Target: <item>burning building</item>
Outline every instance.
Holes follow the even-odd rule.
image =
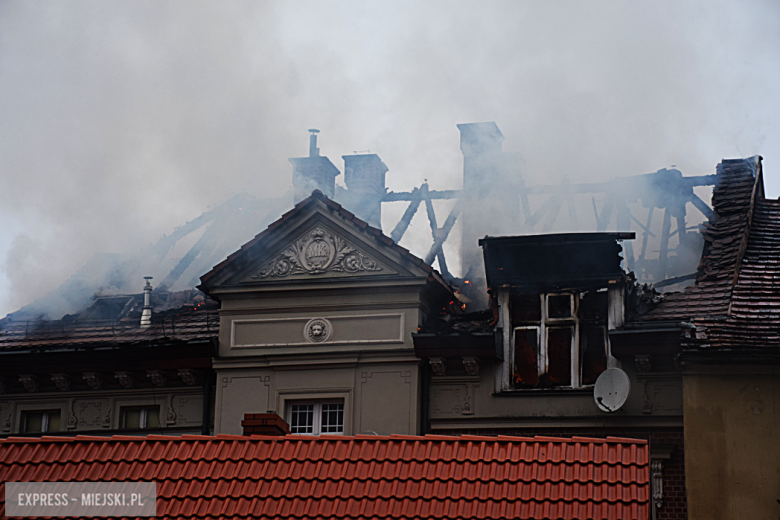
[[[646,494],[630,499],[637,517],[687,518],[687,505],[700,517],[712,493],[701,480],[727,462],[728,471],[742,476],[756,451],[717,443],[738,434],[755,435],[764,453],[775,453],[765,432],[774,430],[778,414],[765,411],[776,402],[774,297],[775,207],[763,197],[759,160],[723,161],[715,175],[684,177],[674,168],[606,183],[527,186],[522,157],[502,151],[503,136],[494,122],[459,125],[464,162],[462,190],[433,190],[425,183],[408,192],[388,192],[385,180],[392,172],[377,154],[343,155],[345,187],[335,185],[341,170],[318,151],[316,130],[311,130],[308,157],[292,158],[294,205],[282,200],[265,230],[226,247],[241,234],[234,227],[249,209],[257,222],[259,203],[246,195],[191,222],[113,271],[119,279],[164,258],[162,288],[139,295],[101,295],[84,311],[49,322],[12,317],[0,324],[0,416],[3,436],[48,433],[106,433],[118,428],[146,434],[151,426],[172,433],[246,434],[246,414],[272,414],[294,435],[512,435],[544,442],[547,437],[641,439],[625,443],[649,446],[635,478]],[[594,397],[594,384],[606,370],[620,368],[631,385],[622,406],[604,409]],[[432,244],[424,258],[398,245],[422,205],[431,228]],[[564,207],[571,225],[580,221],[583,196],[593,202],[594,233],[554,233]],[[760,389],[748,392],[756,417],[744,417],[738,399],[721,395],[720,383],[736,392],[760,371]],[[461,221],[461,276],[450,272],[443,246]],[[381,228],[383,204],[405,202],[404,214],[387,235]],[[734,408],[715,438],[708,433],[707,416],[721,405]],[[203,234],[179,257],[168,257],[180,240],[198,230]],[[715,185],[712,210],[695,194],[696,187]],[[441,226],[433,202],[456,199]],[[200,290],[173,291],[205,263],[197,275]],[[689,220],[688,207],[709,218],[701,234]],[[690,285],[683,293],[659,295],[647,280],[659,287]],[[622,498],[602,497],[600,507],[622,507]],[[722,486],[717,490],[719,500],[738,500]],[[705,403],[704,394],[718,395],[722,403]],[[773,483],[771,471],[760,474]]]

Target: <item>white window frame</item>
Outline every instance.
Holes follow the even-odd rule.
[[[540,322],[533,324],[525,324],[514,327],[504,325],[506,329],[511,329],[509,336],[508,349],[505,356],[507,364],[503,381],[505,390],[520,390],[514,387],[513,374],[515,363],[515,343],[517,331],[532,329],[537,329],[537,366],[539,377],[547,373],[549,368],[548,341],[548,329],[555,328],[572,327],[572,336],[570,350],[571,363],[570,368],[570,374],[571,384],[559,386],[555,388],[579,389],[593,386],[592,384],[582,385],[582,361],[580,357],[580,345],[579,292],[573,292],[556,292],[540,294],[541,318]],[[571,316],[564,318],[550,318],[548,310],[550,296],[570,296]],[[604,325],[604,338],[605,354],[609,360],[611,354],[608,337],[608,327]],[[505,305],[509,305],[510,300],[508,292],[502,299]],[[503,315],[503,319],[511,320],[508,307]]]
[[[62,425],[62,415],[61,410],[55,409],[30,409],[22,411],[21,432],[24,433],[47,433],[51,432],[48,428],[49,424],[50,415],[55,413],[59,415],[60,423],[60,429],[55,431],[61,431]],[[42,416],[41,430],[32,432],[27,430],[27,420],[30,414],[36,414],[41,412]]]
[[[286,403],[285,419],[292,428],[292,420],[293,406],[300,405],[313,405],[313,420],[311,433],[299,433],[291,432],[295,435],[345,435],[346,421],[347,416],[345,403],[345,399],[325,399],[323,400],[287,400]],[[322,405],[337,404],[342,405],[342,417],[341,432],[322,432]]]
[[[139,427],[136,429],[149,429],[148,422],[148,413],[153,410],[157,414],[159,426],[154,428],[162,428],[162,423],[160,415],[160,405],[142,405],[140,406],[124,406],[120,408],[120,429],[128,429],[126,425],[126,412],[129,410],[140,410]]]

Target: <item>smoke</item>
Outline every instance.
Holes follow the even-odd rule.
[[[320,128],[320,151],[343,170],[340,156],[360,149],[377,153],[390,168],[387,177],[390,190],[407,191],[427,179],[432,189],[459,189],[463,178],[457,123],[495,120],[506,137],[504,150],[523,153],[527,183],[588,182],[649,172],[674,165],[687,175],[712,173],[720,158],[763,154],[768,196],[780,193],[773,165],[780,153],[780,103],[773,94],[780,81],[780,37],[776,30],[780,9],[774,2],[602,3],[510,2],[152,2],[74,1],[66,4],[9,0],[0,3],[0,171],[4,197],[0,212],[0,250],[0,316],[14,310],[58,286],[98,252],[132,254],[241,190],[258,198],[282,196],[290,186],[291,168],[286,158],[307,155],[307,128]],[[401,243],[422,257],[432,242],[424,212],[420,210]],[[391,227],[405,208],[397,202],[384,210]],[[449,203],[436,203],[442,225]],[[444,250],[453,263],[457,257],[449,243]]]

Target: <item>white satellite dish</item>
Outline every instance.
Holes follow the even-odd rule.
[[[609,368],[600,375],[595,383],[594,392],[594,399],[598,407],[605,412],[614,412],[621,408],[625,403],[630,393],[630,380],[627,374],[622,370],[618,368]]]

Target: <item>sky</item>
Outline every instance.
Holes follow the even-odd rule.
[[[292,185],[289,158],[308,155],[308,128],[320,128],[320,150],[343,171],[342,155],[371,150],[388,165],[387,185],[393,191],[407,191],[427,180],[432,189],[459,189],[463,182],[457,123],[495,121],[505,136],[504,150],[521,153],[526,162],[525,183],[590,182],[656,171],[674,165],[686,175],[711,174],[720,159],[763,155],[767,196],[780,196],[780,3],[773,1],[573,2],[267,1],[70,1],[0,0],[0,317],[15,310],[61,284],[98,252],[132,254],[240,191],[262,198],[282,196]],[[423,257],[431,243],[427,221],[419,215],[401,243]],[[391,227],[405,208],[396,204],[386,210],[382,225]],[[443,203],[439,223],[447,216]]]

